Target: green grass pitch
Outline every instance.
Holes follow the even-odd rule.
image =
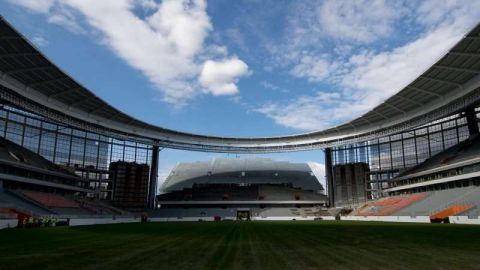
[[[412,224],[326,221],[310,222],[290,221],[292,222],[190,222],[104,225],[30,229],[8,229],[0,231],[0,270],[14,269],[480,269],[480,226],[475,226],[440,224]]]

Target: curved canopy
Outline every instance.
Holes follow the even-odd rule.
[[[395,95],[365,114],[347,123],[321,131],[287,136],[247,138],[223,137],[187,133],[155,126],[134,118],[120,111],[98,97],[54,64],[1,16],[0,21],[0,87],[0,98],[32,111],[81,128],[94,127],[116,133],[150,140],[159,145],[170,148],[218,152],[280,152],[318,149],[372,139],[410,129],[459,111],[478,102],[480,98],[480,23],[472,30],[443,57],[421,75]]]

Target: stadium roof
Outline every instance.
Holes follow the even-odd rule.
[[[231,158],[216,158],[209,161],[200,161],[189,163],[180,163],[175,167],[162,185],[162,191],[182,190],[185,188],[190,188],[195,184],[239,184],[243,183],[250,184],[272,184],[291,183],[294,187],[301,188],[305,190],[324,190],[317,177],[313,173],[311,167],[306,163],[293,163],[281,161],[274,161],[268,158],[251,158],[247,159]]]
[[[201,151],[224,152],[280,152],[317,149],[363,141],[407,130],[459,111],[480,101],[480,23],[455,45],[448,53],[422,74],[396,94],[365,114],[347,123],[321,131],[287,136],[247,138],[223,137],[195,134],[158,127],[134,118],[120,111],[98,97],[54,64],[4,19],[0,16],[0,86],[0,98],[33,112],[41,114],[54,120],[89,130],[106,130],[116,133],[148,140],[163,147]]]

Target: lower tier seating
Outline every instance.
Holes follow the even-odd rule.
[[[456,204],[471,204],[476,206],[480,205],[480,187],[472,186],[468,187],[441,190],[429,192],[429,196],[422,200],[409,206],[402,209],[394,214],[400,216],[429,216],[446,208],[451,205]],[[474,208],[466,212],[469,216],[473,210],[478,208]]]
[[[362,216],[385,216],[390,215],[414,203],[424,199],[428,196],[428,193],[419,193],[415,194],[403,195],[391,197],[368,203],[361,208],[357,211],[357,215]]]
[[[476,216],[480,216],[480,187],[476,186],[465,187],[441,190],[436,191],[396,196],[385,198],[375,201],[368,202],[356,211],[354,215],[365,216],[383,216],[387,215],[398,216],[430,216],[434,218],[438,218],[445,215],[450,216],[457,215]]]
[[[79,204],[78,203],[74,201],[58,195],[49,193],[44,193],[32,191],[23,191],[22,193],[29,199],[30,199],[36,202],[49,208],[80,208]]]
[[[431,220],[440,219],[444,219],[449,217],[450,216],[454,216],[466,212],[466,211],[475,207],[475,205],[469,204],[461,204],[459,205],[454,205],[446,208],[430,216]]]

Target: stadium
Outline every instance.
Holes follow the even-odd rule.
[[[183,163],[177,165],[166,180],[161,189],[163,193],[157,197],[157,202],[161,207],[154,212],[153,216],[163,216],[165,220],[171,219],[176,220],[180,219],[187,220],[241,220],[272,219],[276,220],[289,219],[304,219],[311,217],[320,216],[320,209],[326,207],[326,198],[323,187],[307,164],[297,164],[285,162],[275,162],[270,159],[215,159],[209,162]],[[244,168],[240,172],[238,168]]]
[[[153,125],[131,116],[112,106],[65,72],[4,18],[0,16],[0,230],[0,268],[5,269],[98,269],[155,269],[166,265],[181,269],[478,269],[480,261],[477,255],[480,236],[480,91],[480,24],[474,27],[439,60],[400,91],[359,117],[338,126],[308,133],[271,137],[227,137],[189,133]],[[161,152],[164,148],[212,153],[257,154],[323,150],[325,163],[325,175],[317,175],[309,164],[256,157],[245,158],[233,157],[179,163],[171,171],[161,186],[157,185]]]

